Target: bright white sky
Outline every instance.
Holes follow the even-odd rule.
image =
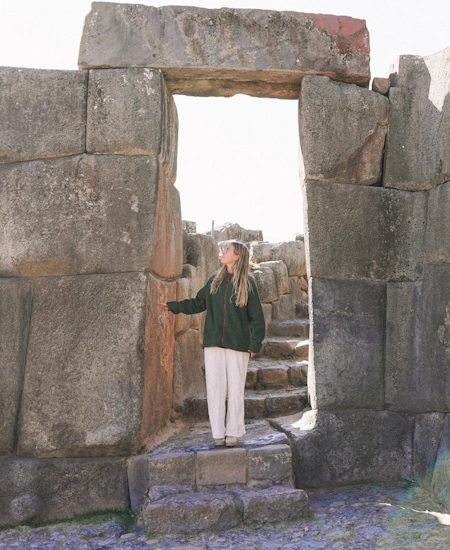
[[[295,233],[303,233],[302,199],[298,173],[297,101],[260,99],[241,96],[227,99],[175,96],[180,122],[178,172],[177,186],[181,194],[183,219],[197,221],[199,232],[207,231],[214,219],[216,226],[227,221],[236,222],[249,229],[262,229],[267,240],[290,240]],[[171,5],[192,5],[209,8],[231,7],[345,15],[366,20],[371,40],[371,76],[388,77],[390,65],[402,54],[428,55],[450,46],[449,24],[450,20],[450,0],[444,0],[288,0],[175,0],[161,3],[148,0],[139,3],[156,6]],[[91,0],[0,0],[0,66],[77,70],[78,50],[85,16],[90,10]]]

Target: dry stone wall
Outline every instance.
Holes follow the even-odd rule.
[[[0,449],[5,497],[0,500],[0,522],[7,523],[48,519],[108,508],[125,509],[129,504],[125,457],[135,453],[164,426],[172,412],[174,335],[174,320],[155,311],[155,302],[176,298],[176,279],[182,275],[182,240],[179,195],[173,184],[176,177],[177,114],[160,70],[135,69],[83,72],[1,68],[0,73],[0,179],[2,183],[0,250],[0,368],[3,374],[0,395]],[[62,489],[60,476],[68,482]]]
[[[65,517],[75,513],[130,506],[126,459],[148,445],[187,396],[203,392],[200,349],[202,317],[174,318],[156,310],[155,303],[194,295],[218,266],[215,238],[182,232],[179,194],[176,189],[177,115],[172,93],[227,96],[242,93],[264,97],[299,98],[299,123],[307,229],[304,242],[251,245],[266,321],[286,319],[305,307],[305,271],[308,275],[312,331],[308,381],[312,407],[297,423],[278,421],[291,440],[299,486],[393,480],[402,477],[419,479],[450,507],[450,395],[448,389],[450,326],[449,126],[450,50],[426,57],[402,56],[389,83],[378,81],[371,92],[366,88],[370,78],[368,34],[364,22],[342,17],[255,10],[213,10],[173,7],[157,8],[96,2],[87,18],[80,50],[80,72],[0,68],[0,349],[0,463],[0,524]]]
[[[285,426],[297,442],[299,478],[304,484],[343,483],[403,476],[419,480],[434,491],[444,504],[449,505],[450,481],[448,474],[449,437],[446,428],[450,414],[448,367],[450,363],[448,337],[450,299],[448,295],[449,259],[449,236],[447,196],[450,184],[446,164],[448,144],[448,97],[450,93],[450,64],[449,49],[425,58],[401,56],[387,98],[377,93],[316,76],[304,77],[301,89],[299,119],[307,225],[306,253],[310,287],[312,321],[309,384],[313,411],[304,415],[296,430]],[[327,431],[327,449],[318,450]],[[366,454],[375,438],[378,447]],[[339,456],[343,446],[350,452],[347,456]],[[389,470],[380,468],[381,462],[390,463]],[[391,448],[382,462],[380,455]],[[331,129],[323,132],[325,120]]]

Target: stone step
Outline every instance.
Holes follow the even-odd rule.
[[[292,320],[278,321],[274,321],[269,324],[268,329],[268,336],[295,337],[299,337],[302,339],[309,339],[309,328],[310,326],[309,319],[290,319]]]
[[[208,424],[199,425],[191,434],[180,437],[171,438],[151,452],[128,458],[127,465],[131,504],[132,509],[135,513],[140,508],[149,489],[156,491],[158,487],[186,486],[190,489],[210,488],[215,486],[252,487],[266,487],[274,484],[291,486],[293,482],[292,473],[292,456],[289,441],[284,433],[276,430],[266,421],[251,421],[246,423],[246,434],[239,440],[237,448],[215,447]],[[169,494],[165,488],[165,495]]]
[[[292,414],[303,410],[308,402],[307,387],[300,388],[287,388],[284,390],[246,390],[244,399],[245,407],[245,419],[255,419],[270,418]],[[185,415],[197,419],[208,419],[207,402],[206,397],[202,398],[196,398],[185,401],[183,411]]]
[[[260,355],[262,356],[274,358],[285,358],[298,357],[304,359],[308,359],[309,351],[309,340],[300,340],[296,338],[280,337],[269,337],[264,340]]]
[[[221,490],[196,490],[190,487],[171,488],[166,493],[162,487],[157,490],[151,489],[145,502],[138,516],[138,520],[148,532],[159,534],[181,533],[190,534],[208,531],[221,531],[243,525],[260,525],[284,521],[290,521],[308,517],[310,513],[309,500],[305,491],[284,486],[272,486],[265,489],[249,488]]]
[[[251,360],[247,373],[246,384],[246,389],[251,389],[255,390],[264,389],[281,389],[291,387],[301,387],[306,386],[307,382],[308,362],[295,359],[287,360],[276,360],[258,357]]]

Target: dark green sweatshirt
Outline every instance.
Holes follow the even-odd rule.
[[[195,298],[168,302],[169,310],[173,313],[195,314],[207,311],[204,330],[204,347],[216,346],[245,352],[250,351],[257,353],[261,348],[265,333],[265,322],[256,284],[253,278],[249,277],[250,286],[247,305],[243,307],[236,306],[236,298],[233,294],[232,274],[226,273],[223,281],[215,294],[209,293],[214,276],[210,278],[205,286],[200,290]]]

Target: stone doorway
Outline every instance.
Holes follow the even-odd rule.
[[[230,98],[202,98],[176,95],[174,99],[179,117],[177,188],[180,192],[183,219],[196,221],[199,234],[210,231],[213,220],[216,227],[224,223],[232,222],[261,232],[265,240],[276,242],[293,240],[295,235],[304,233],[302,191],[300,183],[298,165],[298,102],[256,98],[241,95]]]

